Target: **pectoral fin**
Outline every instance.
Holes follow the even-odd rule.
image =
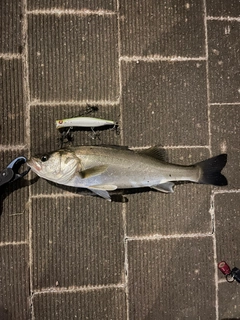
[[[172,182],[168,182],[161,184],[152,186],[150,187],[158,191],[166,193],[172,193],[174,192],[173,188],[175,184]]]
[[[111,198],[109,194],[106,190],[101,190],[93,189],[89,188],[89,190],[93,191],[92,192],[105,199],[108,201],[111,201]]]
[[[79,173],[82,179],[87,178],[93,177],[94,176],[99,175],[106,171],[106,170],[108,167],[108,165],[102,165],[98,166],[92,167],[80,172],[81,173]]]

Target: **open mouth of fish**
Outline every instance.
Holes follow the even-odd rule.
[[[38,171],[38,173],[41,169],[41,165],[37,162],[32,159],[30,160],[28,160],[26,164],[34,170]]]

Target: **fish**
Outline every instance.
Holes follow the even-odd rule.
[[[227,162],[227,154],[222,154],[194,164],[185,166],[169,163],[164,160],[163,151],[161,147],[157,146],[142,150],[132,150],[127,147],[115,146],[80,146],[64,148],[38,156],[33,156],[27,161],[27,165],[39,176],[55,183],[68,186],[88,189],[99,196],[107,200],[112,201],[109,192],[118,189],[138,188],[147,187],[166,193],[172,193],[176,181],[186,181],[217,186],[224,186],[228,184],[226,177],[220,173]]]
[[[56,120],[56,128],[59,129],[65,127],[91,127],[91,128],[109,125],[111,125],[115,126],[116,124],[114,121],[110,120],[103,119],[90,117],[73,117],[73,118],[58,120]]]

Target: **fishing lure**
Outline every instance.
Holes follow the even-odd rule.
[[[111,125],[115,126],[116,124],[115,122],[111,120],[107,120],[98,118],[88,117],[76,117],[72,118],[64,119],[60,120],[56,120],[56,128],[58,129],[66,127],[88,127],[93,128],[102,126]]]

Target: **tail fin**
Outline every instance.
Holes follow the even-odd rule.
[[[219,155],[211,158],[201,162],[197,163],[196,166],[200,167],[201,171],[201,174],[198,183],[215,185],[216,186],[224,186],[228,184],[228,182],[225,176],[221,174],[221,170],[223,169],[227,162],[227,154],[221,154]]]

